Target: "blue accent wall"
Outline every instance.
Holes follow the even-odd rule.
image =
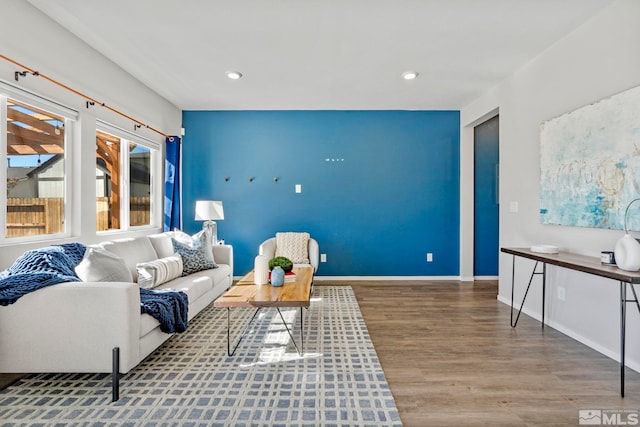
[[[320,253],[327,253],[327,262],[320,265],[317,275],[341,276],[458,276],[459,269],[459,111],[185,111],[182,116],[185,135],[183,142],[183,226],[189,233],[199,230],[203,224],[193,220],[195,201],[200,199],[223,200],[226,219],[218,221],[218,235],[234,247],[235,275],[242,275],[251,269],[260,243],[280,231],[308,231],[320,244]],[[426,252],[433,252],[433,262],[426,263]],[[295,193],[295,184],[302,185],[302,193]]]

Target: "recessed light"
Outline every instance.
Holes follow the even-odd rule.
[[[242,73],[241,73],[237,71],[227,71],[226,74],[229,79],[236,80],[240,79],[242,77]]]
[[[405,80],[412,80],[418,77],[418,72],[414,71],[407,71],[403,73],[402,76]]]

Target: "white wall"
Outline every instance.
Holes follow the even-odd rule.
[[[180,135],[181,123],[181,111],[108,60],[25,1],[0,0],[2,12],[0,26],[1,54],[58,81],[169,135]],[[79,112],[79,125],[74,128],[77,144],[65,153],[74,159],[74,178],[72,195],[74,208],[71,228],[73,235],[69,240],[91,243],[116,236],[97,236],[95,230],[95,132],[96,118],[128,130],[133,130],[133,123],[98,105],[87,108],[84,99],[52,84],[42,78],[29,75],[14,82],[14,71],[21,71],[18,67],[0,59],[0,79],[44,96]],[[32,242],[27,244],[7,245],[0,247],[0,269],[6,268],[25,250],[43,246],[44,242]],[[136,133],[164,146],[164,137],[141,127]],[[157,187],[155,205],[163,207],[161,173],[153,180]],[[157,217],[153,219],[160,229],[162,224],[162,212],[157,212]],[[163,165],[164,149],[157,163]],[[46,241],[47,245],[60,241]]]
[[[463,156],[472,156],[473,134],[470,130],[479,118],[496,109],[500,115],[500,247],[527,247],[535,243],[552,244],[569,251],[596,256],[603,250],[612,250],[617,239],[623,235],[620,231],[541,225],[539,219],[539,126],[544,121],[640,84],[640,2],[636,0],[620,0],[558,42],[509,78],[464,108],[461,114]],[[559,268],[549,267],[547,313],[550,324],[561,331],[617,360],[619,349],[619,283]],[[636,370],[640,369],[640,316],[634,306],[628,305],[627,362]],[[511,256],[500,254],[499,300],[511,302]],[[523,295],[533,263],[519,258],[516,262],[516,297]],[[535,316],[539,316],[541,293],[538,284],[530,293],[525,308]],[[473,224],[472,210],[466,210],[462,219],[463,228]],[[468,193],[473,179],[467,173],[464,178],[462,195]],[[557,286],[566,287],[566,301],[560,301],[557,297]],[[508,204],[513,201],[519,202],[519,213],[510,213]],[[463,235],[463,247],[472,246],[472,233]]]

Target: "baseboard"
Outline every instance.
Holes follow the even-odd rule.
[[[472,280],[484,281],[482,280],[498,280],[499,278],[499,276],[474,276],[474,277]]]
[[[313,281],[387,281],[460,281],[460,276],[320,276],[316,275]]]
[[[322,276],[316,275],[313,280],[317,282],[320,281],[465,281],[484,280],[471,277],[451,276]],[[234,281],[241,279],[244,276],[234,276]],[[496,279],[490,279],[493,280],[497,280],[497,276]]]
[[[547,325],[567,336],[587,346],[612,359],[619,363],[620,357],[618,353],[602,346],[597,343],[554,321],[547,320],[546,326]],[[640,372],[640,363],[630,360],[629,361],[628,352],[625,362],[625,366],[637,372]],[[521,312],[541,322],[542,318],[541,314],[530,310],[524,307]],[[506,298],[498,295],[497,300],[502,303],[508,306],[511,306],[511,302],[510,298]],[[514,310],[514,316],[516,313]]]

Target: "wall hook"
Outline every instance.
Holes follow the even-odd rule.
[[[230,178],[227,176],[226,175],[224,179],[226,183],[227,182],[228,182]]]
[[[255,177],[249,177],[249,182],[253,182],[254,178]]]
[[[274,177],[274,183],[277,183],[279,179],[278,177]]]

